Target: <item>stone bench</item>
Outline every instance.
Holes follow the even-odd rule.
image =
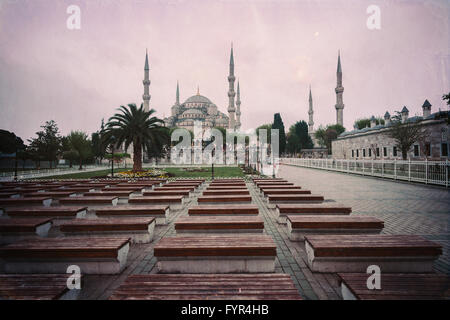
[[[82,289],[74,289],[70,290],[67,286],[67,282],[71,274],[23,274],[0,274],[0,300],[76,300],[78,297]],[[80,274],[81,288],[83,288],[83,276]]]
[[[98,207],[93,210],[97,217],[103,218],[112,217],[125,217],[129,218],[134,217],[144,217],[148,218],[151,217],[155,218],[157,225],[166,224],[166,219],[169,214],[169,205],[132,205],[134,206],[126,205],[119,206],[114,206]]]
[[[94,207],[99,206],[111,205],[116,206],[119,198],[116,196],[78,196],[76,197],[71,197],[63,198],[59,199],[59,204],[65,206],[87,206],[90,212]]]
[[[352,208],[335,203],[331,204],[327,204],[323,203],[324,204],[276,204],[275,209],[275,214],[278,223],[283,223],[283,224],[287,222],[286,217],[289,215],[293,216],[294,215],[348,215],[352,212]]]
[[[154,191],[170,191],[174,190],[175,191],[180,190],[184,190],[195,191],[195,187],[180,187],[174,186],[176,187],[167,186],[163,186],[161,187],[156,187],[155,186]]]
[[[202,300],[301,300],[301,297],[291,278],[288,274],[269,274],[264,273],[260,274],[165,274],[131,275],[117,288],[109,299],[114,300]]]
[[[97,191],[84,193],[83,196],[88,197],[100,197],[109,196],[118,197],[118,203],[127,203],[129,198],[130,197],[137,196],[130,190],[111,191],[107,190],[109,191]]]
[[[66,273],[68,266],[73,265],[79,266],[83,274],[116,274],[121,272],[125,266],[129,249],[130,241],[130,237],[98,238],[74,238],[46,238],[36,239],[9,244],[0,247],[0,258],[3,262],[3,269],[5,273]]]
[[[223,233],[227,234],[232,233],[240,234],[245,233],[263,233],[264,229],[264,222],[262,218],[258,216],[212,216],[208,217],[200,216],[187,216],[179,217],[175,222],[175,229],[177,233],[185,235],[190,234],[195,235],[200,233],[209,234],[218,234]]]
[[[49,190],[42,186],[43,187],[38,187],[20,188],[15,190],[21,194],[35,192],[42,192],[49,191]]]
[[[274,272],[275,267],[276,245],[272,238],[267,235],[214,236],[210,235],[202,237],[201,236],[193,237],[164,237],[154,246],[154,255],[157,259],[157,264],[158,270],[162,273],[243,273]]]
[[[303,189],[299,186],[291,185],[275,185],[271,186],[264,186],[260,188],[261,193],[262,192],[266,190],[278,189],[279,190],[299,190]]]
[[[216,183],[210,183],[209,186],[246,186],[245,182],[218,182]]]
[[[99,189],[91,187],[76,187],[70,186],[60,190],[69,191],[75,193],[78,195],[81,195],[87,192],[92,192],[98,190],[100,190]]]
[[[293,204],[298,203],[296,204],[305,203],[321,203],[324,201],[324,197],[321,195],[307,194],[285,195],[273,194],[267,196],[267,200],[269,208],[276,208],[277,203],[278,204]]]
[[[149,196],[145,197],[143,196],[141,197],[135,197],[128,199],[128,203],[132,205],[147,205],[162,204],[166,204],[170,205],[170,208],[174,209],[178,209],[182,207],[184,203],[184,196]]]
[[[292,195],[307,194],[311,194],[311,192],[310,190],[300,189],[264,189],[262,192],[265,197],[267,197],[270,195]]]
[[[147,191],[143,193],[143,196],[178,196],[189,197],[192,191],[188,189],[180,189],[178,190],[161,190]]]
[[[367,279],[369,275],[366,273],[338,273],[339,281],[341,285],[341,292],[344,300],[450,300],[450,277],[443,274],[409,274],[387,273],[381,272],[381,288],[376,290],[369,290],[367,287]]]
[[[191,216],[199,215],[204,216],[231,216],[242,215],[246,216],[253,215],[259,215],[259,209],[257,205],[248,204],[246,205],[201,205],[193,206],[188,209],[188,214]]]
[[[250,195],[248,189],[237,189],[217,190],[210,190],[208,189],[202,192],[203,196],[209,196],[228,195]]]
[[[53,200],[57,200],[61,198],[68,197],[76,196],[76,193],[68,191],[50,191],[48,192],[40,192],[24,193],[22,196],[26,198],[30,198],[49,197],[53,199]]]
[[[58,206],[56,207],[36,207],[14,208],[10,208],[6,210],[6,214],[10,217],[19,218],[27,218],[31,217],[48,218],[67,219],[76,218],[84,218],[87,213],[87,207],[83,206],[73,207],[64,207]],[[53,221],[56,226],[57,221]]]
[[[344,234],[348,235],[353,234],[379,234],[384,227],[384,222],[376,218],[368,216],[340,216],[336,215],[324,216],[287,216],[287,224],[290,240],[295,241],[304,241],[305,235],[316,234]]]
[[[0,192],[0,198],[19,198],[20,196],[20,194],[16,192]]]
[[[294,184],[294,183],[283,181],[273,181],[271,182],[257,182],[255,183],[257,187],[261,188],[265,186],[278,186],[276,185],[285,186],[293,186]]]
[[[433,261],[437,259],[442,253],[442,249],[441,245],[430,241],[422,237],[413,235],[305,235],[305,247],[307,255],[308,265],[312,271],[321,272],[366,272],[368,266],[373,265],[379,266],[383,272],[418,273],[422,273],[432,272],[433,268]]]
[[[197,203],[200,204],[223,204],[227,203],[231,204],[235,203],[251,203],[252,199],[250,195],[218,195],[214,196],[199,196],[197,199]]]
[[[49,231],[52,225],[52,220],[47,218],[13,218],[9,219],[0,219],[0,243],[2,244],[9,243],[22,240],[31,237],[39,236],[42,237],[47,237]]]
[[[209,186],[205,189],[208,190],[212,190],[210,191],[217,190],[248,190],[247,187],[248,186]]]
[[[52,202],[52,198],[50,197],[33,197],[31,198],[0,198],[0,206],[5,207],[34,206],[41,205],[46,207],[50,206]]]
[[[140,187],[120,187],[112,186],[114,187],[105,188],[101,189],[101,191],[108,192],[130,192],[139,195],[144,191],[144,188]]]
[[[148,243],[152,241],[153,237],[156,220],[152,217],[146,218],[129,218],[116,217],[112,218],[86,219],[76,219],[62,223],[59,228],[62,233],[66,236],[73,236],[94,237],[105,236],[109,237],[114,236],[126,236],[130,238],[132,243]]]

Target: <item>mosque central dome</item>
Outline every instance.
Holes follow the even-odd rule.
[[[184,103],[195,103],[208,104],[212,104],[212,102],[206,97],[198,94],[193,96],[192,96],[187,99]]]

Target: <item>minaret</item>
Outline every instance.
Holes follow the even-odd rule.
[[[179,84],[177,80],[176,96],[176,103],[174,103],[178,106],[180,104],[179,95]]]
[[[336,106],[335,104],[336,112],[336,123],[342,125],[343,127],[343,107],[344,109],[343,96],[344,88],[342,85],[342,72],[340,56],[340,51],[338,55],[337,77],[337,87],[335,88],[336,96]]]
[[[309,117],[308,128],[308,132],[310,135],[314,132],[314,128],[313,113],[314,115],[313,106],[313,101],[311,91],[311,87],[310,85],[309,96],[309,112],[308,110]]]
[[[239,130],[241,126],[240,115],[241,117],[240,104],[241,106],[240,95],[240,88],[239,81],[238,79],[237,90],[236,109],[236,129],[238,129]]]
[[[146,49],[146,54],[144,72],[144,78],[143,82],[144,88],[143,101],[144,109],[145,111],[149,111],[149,103],[150,99],[149,88],[150,83],[149,76],[149,71],[148,56],[147,51]]]
[[[228,111],[229,115],[229,129],[234,130],[235,128],[235,111],[234,96],[235,98],[234,83],[235,79],[234,72],[234,65],[233,50],[233,46],[231,46],[230,62],[229,69],[229,74],[228,79],[229,85],[229,89],[228,93],[229,101]]]

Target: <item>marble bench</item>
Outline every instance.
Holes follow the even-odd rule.
[[[301,300],[301,297],[291,278],[288,274],[270,273],[260,273],[256,274],[164,274],[130,275],[113,293],[109,299],[114,300],[198,300],[204,301],[214,300]]]
[[[287,216],[289,215],[293,216],[296,215],[348,215],[352,212],[352,208],[339,204],[335,203],[329,204],[324,203],[322,204],[311,204],[307,203],[305,204],[276,204],[275,209],[275,215],[278,223],[282,223],[283,224],[287,222]]]
[[[373,265],[379,266],[383,272],[387,273],[391,272],[408,273],[425,273],[432,272],[433,268],[433,263],[442,253],[442,246],[419,236],[411,235],[305,235],[305,248],[307,255],[307,260],[309,268],[315,272],[324,272],[328,273],[339,272],[366,272],[368,266]]]
[[[27,218],[31,217],[48,218],[64,219],[83,218],[87,215],[87,207],[85,206],[64,207],[60,206],[54,207],[35,207],[13,208],[7,208],[6,213],[9,217],[20,218]],[[53,220],[54,224],[56,225],[57,221]]]
[[[287,226],[290,240],[295,241],[304,241],[305,235],[316,234],[344,234],[348,235],[353,234],[379,234],[384,227],[383,221],[373,217],[367,216],[341,216],[335,215],[327,216],[323,215],[319,216],[291,216],[287,215]]]
[[[224,216],[229,215],[227,216],[246,215],[244,216],[253,215],[259,215],[259,209],[257,205],[247,204],[245,205],[201,205],[193,206],[188,209],[188,214],[191,216],[199,215],[200,216]]]
[[[381,289],[369,290],[367,287],[367,280],[369,275],[366,273],[338,273],[342,296],[344,300],[450,300],[450,276],[443,274],[421,274],[387,273],[382,272],[380,276]]]
[[[21,198],[0,198],[0,206],[3,207],[15,207],[32,206],[41,205],[47,207],[49,207],[52,203],[52,198],[50,197],[35,197],[25,198],[19,197]]]
[[[43,238],[17,242],[0,247],[0,259],[5,273],[32,273],[67,273],[67,268],[71,265],[76,265],[80,267],[82,274],[116,274],[121,272],[125,266],[129,249],[130,241],[130,237],[71,238]]]
[[[300,189],[263,189],[262,192],[264,196],[264,197],[268,197],[270,195],[290,195],[311,194],[311,192],[310,190]]]
[[[115,217],[125,217],[129,218],[134,217],[143,217],[147,218],[151,217],[155,218],[157,226],[158,225],[166,224],[169,213],[169,205],[123,205],[119,206],[112,206],[98,207],[93,210],[96,216],[100,218]]]
[[[59,204],[63,206],[80,206],[80,205],[88,207],[88,211],[92,211],[96,207],[100,206],[111,205],[116,206],[120,197],[114,196],[79,196],[75,197],[59,198]]]
[[[78,297],[83,287],[83,275],[80,275],[81,289],[69,289],[67,284],[70,274],[0,274],[0,300],[76,300]]]
[[[208,189],[202,192],[203,196],[209,196],[228,195],[250,195],[248,189],[237,189],[217,190],[210,190]]]
[[[188,189],[180,189],[176,190],[161,190],[147,191],[143,193],[143,196],[181,196],[188,197],[190,196],[192,191]]]
[[[157,259],[157,264],[158,270],[162,273],[243,273],[274,272],[275,268],[276,248],[276,244],[270,236],[266,235],[213,236],[209,235],[207,236],[190,236],[164,237],[154,246],[154,255]]]
[[[108,237],[115,236],[126,236],[130,238],[132,243],[148,243],[152,241],[153,237],[156,219],[152,217],[146,218],[113,217],[115,218],[83,219],[76,219],[62,223],[59,228],[62,233],[66,236],[72,236],[95,237],[104,236]]]
[[[52,220],[48,218],[11,218],[9,219],[0,219],[0,243],[3,244],[18,241],[32,237],[40,236],[41,237],[47,237],[50,229],[52,225]]]
[[[269,209],[270,208],[276,208],[277,203],[278,204],[291,204],[312,203],[321,203],[324,201],[324,197],[322,195],[308,194],[294,194],[288,195],[272,194],[267,196],[267,201]]]
[[[247,187],[248,186],[209,186],[205,189],[209,191],[220,190],[248,190]]]
[[[185,203],[185,199],[184,196],[143,196],[139,197],[134,197],[129,199],[128,202],[131,205],[148,205],[163,204],[169,204],[171,209],[178,209],[182,208],[183,204]]]
[[[211,216],[207,217],[201,216],[194,216],[189,216],[179,217],[175,222],[175,229],[177,233],[182,235],[215,234],[228,234],[233,233],[237,234],[254,233],[264,233],[264,222],[262,218],[258,216]]]
[[[250,195],[217,195],[215,196],[199,196],[197,199],[197,203],[200,204],[239,204],[237,203],[244,204],[249,204],[253,201]]]

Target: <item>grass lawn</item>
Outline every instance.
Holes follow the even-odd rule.
[[[174,178],[192,178],[196,177],[203,178],[211,178],[211,167],[201,167],[206,171],[196,172],[191,172],[183,170],[183,168],[179,167],[170,167],[164,169],[168,172],[175,175]],[[98,176],[105,176],[111,173],[111,169],[107,170],[103,170],[87,172],[82,172],[69,174],[65,174],[45,177],[41,179],[86,179]],[[244,175],[241,169],[237,167],[214,167],[214,177],[243,177]],[[123,168],[117,168],[113,171],[116,173],[121,172],[126,170],[130,170],[130,168],[125,169]]]
[[[193,172],[185,171],[178,167],[176,168],[173,167],[169,168],[165,168],[166,171],[175,175],[175,177],[191,177],[210,178],[212,174],[211,173],[211,167],[201,167],[202,172]],[[244,175],[241,169],[237,167],[214,167],[214,177],[243,177]]]

